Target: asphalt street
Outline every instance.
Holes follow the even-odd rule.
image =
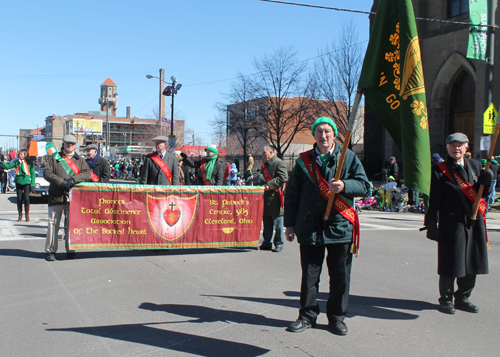
[[[47,222],[47,204],[32,204],[31,222],[18,222],[14,193],[0,195],[0,356],[341,356],[498,356],[500,349],[500,213],[491,213],[488,219],[489,238],[493,249],[489,252],[490,274],[479,276],[471,300],[481,308],[478,315],[459,311],[454,316],[437,312],[438,278],[436,271],[436,245],[417,229],[422,226],[423,214],[412,213],[365,212],[361,214],[361,254],[353,263],[350,303],[347,322],[349,335],[341,337],[329,333],[325,313],[320,315],[317,328],[300,333],[288,333],[285,328],[298,317],[300,278],[298,243],[287,243],[281,253],[248,249],[204,249],[157,251],[102,251],[80,252],[78,260],[65,260],[63,244],[55,262],[45,262],[44,244]],[[323,313],[329,284],[325,266],[320,287],[320,305]]]

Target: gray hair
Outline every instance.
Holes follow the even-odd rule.
[[[271,153],[276,154],[276,149],[272,146],[269,144],[265,144],[267,145],[264,145],[263,149],[264,149],[269,152],[273,152]]]

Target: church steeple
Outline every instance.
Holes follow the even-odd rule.
[[[108,103],[109,105],[109,109],[113,116],[116,116],[116,111],[118,108],[118,102],[117,85],[108,77],[101,85],[101,91],[99,101],[100,106],[101,104],[101,111],[108,111]]]

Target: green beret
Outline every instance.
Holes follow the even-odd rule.
[[[334,132],[334,136],[337,137],[338,132],[337,127],[335,123],[331,118],[327,117],[321,117],[317,119],[312,126],[312,134],[314,137],[315,133],[315,129],[317,125],[327,123],[325,124],[329,124],[332,127]]]
[[[203,150],[208,150],[213,152],[216,155],[218,155],[218,151],[215,146],[210,146],[206,148]]]

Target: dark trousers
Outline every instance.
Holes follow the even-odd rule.
[[[352,260],[352,255],[350,252],[351,243],[344,244],[329,244],[325,246],[320,246],[300,245],[302,273],[302,278],[300,300],[301,305],[300,314],[300,318],[311,322],[315,322],[320,312],[319,306],[317,300],[317,296],[319,289],[320,277],[325,256],[325,249],[328,253],[326,259],[330,280],[330,288],[329,297],[327,303],[327,315],[329,323],[333,324],[339,321],[343,321],[347,312],[349,295]]]
[[[442,276],[439,276],[439,289],[440,293],[439,304],[445,304],[448,302],[452,302],[454,296],[455,298],[455,304],[459,304],[469,302],[469,298],[473,289],[475,286],[476,279],[476,275],[467,275],[467,276],[458,278]],[[458,288],[455,292],[454,287],[455,278],[457,281]]]
[[[30,188],[30,184],[23,185],[19,184],[16,184],[17,202],[18,206],[21,204],[29,205],[30,203],[29,198]]]

